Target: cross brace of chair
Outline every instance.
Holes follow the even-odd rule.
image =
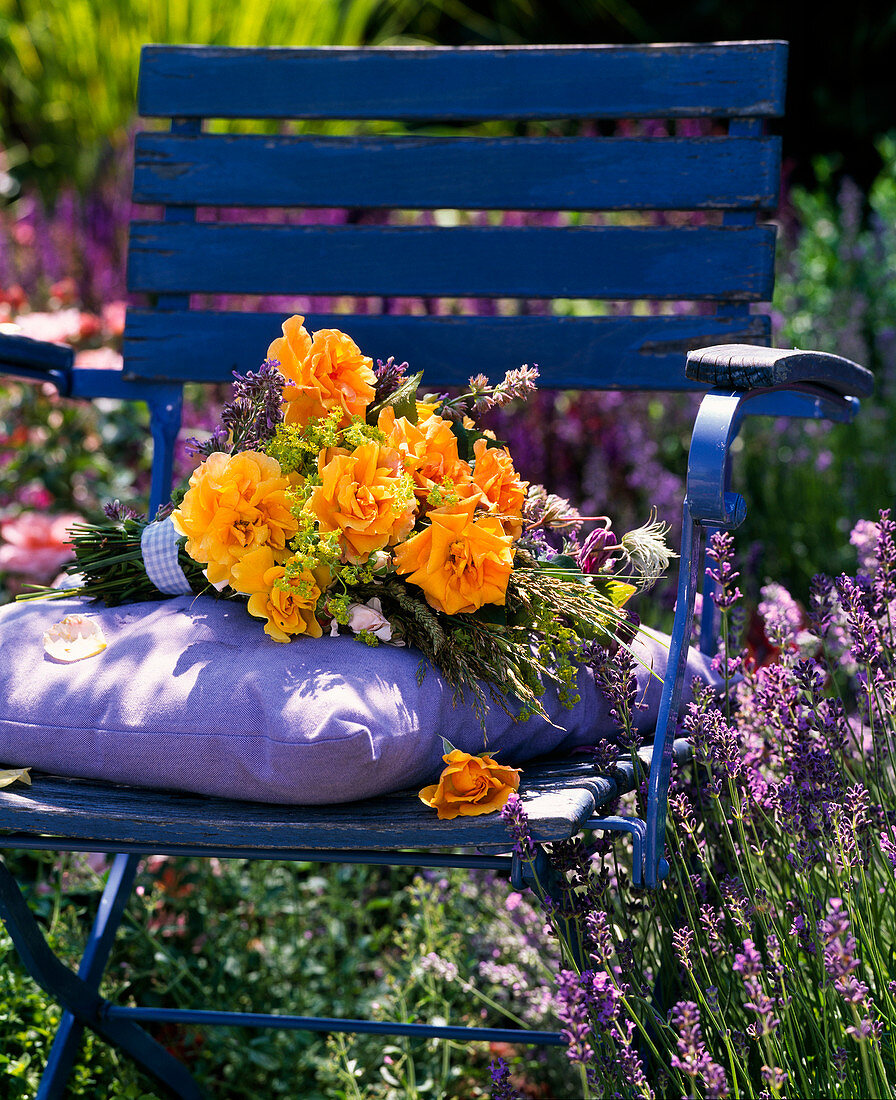
[[[200,1100],[202,1094],[186,1067],[146,1032],[140,1023],[169,1022],[183,1025],[269,1027],[277,1029],[397,1035],[421,1039],[432,1038],[561,1046],[567,1041],[560,1032],[502,1028],[470,1027],[208,1010],[118,1006],[97,992],[137,873],[139,858],[138,854],[116,854],[77,974],[55,956],[12,874],[0,858],[0,916],[30,976],[64,1009],[36,1100],[61,1100],[85,1027],[130,1056],[136,1064],[170,1094],[190,1100]],[[352,862],[401,864],[416,867],[463,867],[507,871],[515,889],[530,888],[543,897],[556,875],[540,845],[531,864],[515,854],[511,856],[461,854],[355,853]],[[344,862],[346,853],[301,852],[301,859]],[[232,855],[228,850],[209,854]],[[271,858],[283,858],[282,853],[272,853]]]

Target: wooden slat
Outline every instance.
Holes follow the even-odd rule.
[[[474,47],[460,48],[427,47],[280,49],[145,46],[142,50],[138,103],[142,115],[265,118],[354,118],[363,119],[612,118],[658,116],[778,116],[783,110],[787,45],[779,40],[698,45]]]
[[[397,296],[462,296],[640,298],[703,298],[764,301],[771,295],[775,230],[767,225],[753,228],[468,228],[447,229],[418,227],[170,224],[134,223],[131,228],[128,286],[133,291],[282,294],[381,294]]]
[[[216,845],[225,847],[383,849],[419,846],[511,846],[501,815],[464,819],[452,829],[419,801],[416,791],[384,796],[365,802],[323,807],[280,806],[247,802],[229,802],[221,799],[36,775],[31,788],[0,792],[0,828],[121,842],[151,841],[160,851],[170,844]],[[544,839],[558,839],[575,832],[593,811],[598,791],[602,800],[615,796],[616,786],[612,779],[596,777],[592,766],[581,763],[560,762],[531,780],[524,796],[536,819],[534,833]]]
[[[227,849],[261,848],[272,859],[283,849],[393,850],[432,847],[480,847],[508,851],[512,843],[499,813],[441,822],[412,789],[361,802],[327,806],[285,806],[240,801],[34,774],[32,786],[0,789],[0,847],[28,848],[27,834],[47,833],[60,838],[59,848],[65,850],[64,838],[95,841],[98,850],[115,849],[114,844],[150,844],[154,853],[182,846],[206,848],[209,854],[227,855]],[[620,760],[614,774],[599,775],[588,761],[569,759],[533,761],[524,767],[520,790],[534,840],[548,841],[573,836],[601,805],[633,787],[637,777],[630,758]],[[681,738],[673,745],[676,762],[690,759],[690,745]],[[649,766],[652,749],[648,746],[638,752],[645,769]]]
[[[349,333],[367,355],[384,361],[391,355],[408,362],[414,371],[423,370],[426,390],[465,384],[470,375],[482,372],[496,380],[507,370],[537,363],[543,388],[580,388],[685,390],[705,388],[705,384],[688,380],[683,370],[687,351],[723,342],[768,343],[769,319],[760,316],[668,317],[431,317],[318,315],[305,318],[308,330],[336,327]],[[283,314],[223,312],[157,313],[146,310],[129,311],[124,346],[127,376],[161,382],[180,381],[231,382],[232,371],[257,370],[271,340],[279,336]],[[98,372],[82,372],[90,384]]]
[[[779,178],[779,139],[751,140],[710,137],[691,139],[562,138],[544,139],[313,137],[208,134],[190,138],[162,133],[137,134],[134,191],[135,202],[249,206],[290,206],[564,210],[665,209],[730,209],[768,207],[776,204]]]

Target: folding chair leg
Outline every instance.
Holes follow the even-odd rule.
[[[116,855],[78,971],[78,977],[93,989],[98,989],[127,902],[131,894],[139,860],[138,856]],[[35,1100],[55,1100],[62,1097],[66,1082],[75,1062],[84,1027],[71,1012],[65,1010],[53,1043]]]
[[[133,878],[130,860],[136,858],[119,856],[113,869],[114,881],[111,889],[107,888],[82,967],[89,973],[94,985],[68,969],[50,949],[17,884],[4,862],[0,859],[0,915],[26,968],[34,980],[73,1017],[73,1023],[65,1028],[65,1033],[54,1045],[56,1069],[42,1097],[61,1096],[65,1085],[66,1062],[70,1065],[81,1029],[86,1025],[109,1043],[127,1052],[143,1070],[174,1095],[189,1100],[201,1100],[202,1095],[186,1068],[141,1028],[126,1020],[106,1018],[108,1002],[95,991]]]

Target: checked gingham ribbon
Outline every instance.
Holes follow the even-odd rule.
[[[171,595],[190,594],[192,589],[178,561],[178,541],[181,537],[174,527],[169,516],[162,521],[152,522],[145,527],[141,536],[141,548],[144,564],[148,578],[160,592]]]

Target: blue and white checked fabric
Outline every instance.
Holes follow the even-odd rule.
[[[168,595],[190,594],[192,590],[188,581],[178,562],[178,541],[181,536],[174,528],[169,515],[164,520],[148,524],[141,536],[141,547],[144,564],[150,581],[161,592]]]

